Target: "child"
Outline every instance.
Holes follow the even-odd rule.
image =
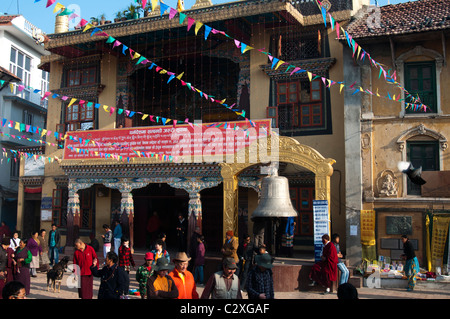
[[[156,264],[158,258],[164,257],[167,258],[167,259],[170,264],[170,257],[168,251],[163,248],[164,246],[164,242],[162,239],[158,239],[155,244],[155,249],[151,251],[154,255],[154,260],[153,265]]]
[[[195,262],[194,279],[197,284],[202,285],[203,285],[204,273],[204,269],[203,271],[205,259],[205,252],[204,237],[205,236],[201,235],[197,238],[198,245],[197,245]]]
[[[136,280],[138,281],[139,285],[139,291],[141,298],[141,299],[145,299],[147,294],[146,287],[148,278],[152,275],[152,265],[154,258],[154,257],[153,253],[149,252],[147,252],[145,256],[145,263],[139,267],[137,271],[136,272]]]
[[[129,290],[129,275],[131,268],[131,266],[135,267],[135,264],[131,250],[129,246],[129,240],[126,238],[124,238],[122,244],[118,249],[119,253],[119,267],[120,267],[124,270],[127,275],[126,292],[127,294]]]
[[[103,252],[104,258],[106,261],[106,256],[107,254],[111,249],[112,236],[112,232],[109,226],[110,225],[105,224],[104,223],[103,228],[105,231],[105,235],[102,235],[103,241],[104,241]]]

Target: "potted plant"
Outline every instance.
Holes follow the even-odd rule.
[[[124,12],[125,17],[128,19],[138,19],[139,17],[138,7],[132,4],[130,4],[126,10]]]
[[[90,19],[90,23],[95,26],[99,25],[98,24],[98,18],[94,17],[91,17]]]
[[[100,25],[104,25],[106,22],[105,14],[101,14],[100,18],[99,22],[100,20]]]

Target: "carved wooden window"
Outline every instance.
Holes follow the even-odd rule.
[[[89,67],[89,68],[73,70],[68,70],[67,75],[67,83],[66,83],[68,87],[73,87],[83,85],[89,85],[94,84],[98,81],[96,81],[97,77],[96,78],[97,71],[96,67]]]
[[[310,82],[307,80],[299,80],[288,82],[277,82],[277,106],[275,112],[274,107],[268,107],[267,111],[269,119],[277,116],[276,124],[281,131],[285,131],[302,128],[313,127],[321,127],[324,123],[324,115],[322,99],[322,83],[318,80],[314,80]]]
[[[52,201],[52,222],[59,227],[66,227],[67,223],[67,214],[68,192],[68,188],[58,188],[53,190]]]
[[[315,192],[314,187],[308,187],[290,187],[290,197],[294,208],[298,211],[299,215],[296,219],[296,224],[295,235],[302,236],[313,236],[313,201]]]

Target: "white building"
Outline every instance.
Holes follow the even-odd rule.
[[[18,192],[20,159],[14,156],[16,151],[32,147],[40,147],[41,145],[31,140],[42,140],[37,128],[46,128],[47,100],[41,98],[43,93],[48,90],[48,72],[38,69],[42,56],[48,54],[43,45],[33,38],[42,31],[35,27],[21,15],[0,15],[0,127],[0,155],[0,220],[5,222],[11,230],[15,229],[17,220],[17,196]],[[18,127],[17,123],[22,123]]]

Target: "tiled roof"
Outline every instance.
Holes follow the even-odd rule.
[[[346,29],[350,35],[354,38],[374,37],[390,35],[396,35],[441,30],[450,28],[450,0],[420,0],[392,5],[388,5],[380,7],[380,18],[378,21],[373,10],[370,15],[366,12],[363,16],[350,23]]]
[[[19,16],[20,15],[0,15],[0,25],[7,25],[11,24],[11,21],[15,18]]]
[[[6,69],[0,66],[0,80],[4,80],[10,82],[21,82],[22,80],[18,77]]]

